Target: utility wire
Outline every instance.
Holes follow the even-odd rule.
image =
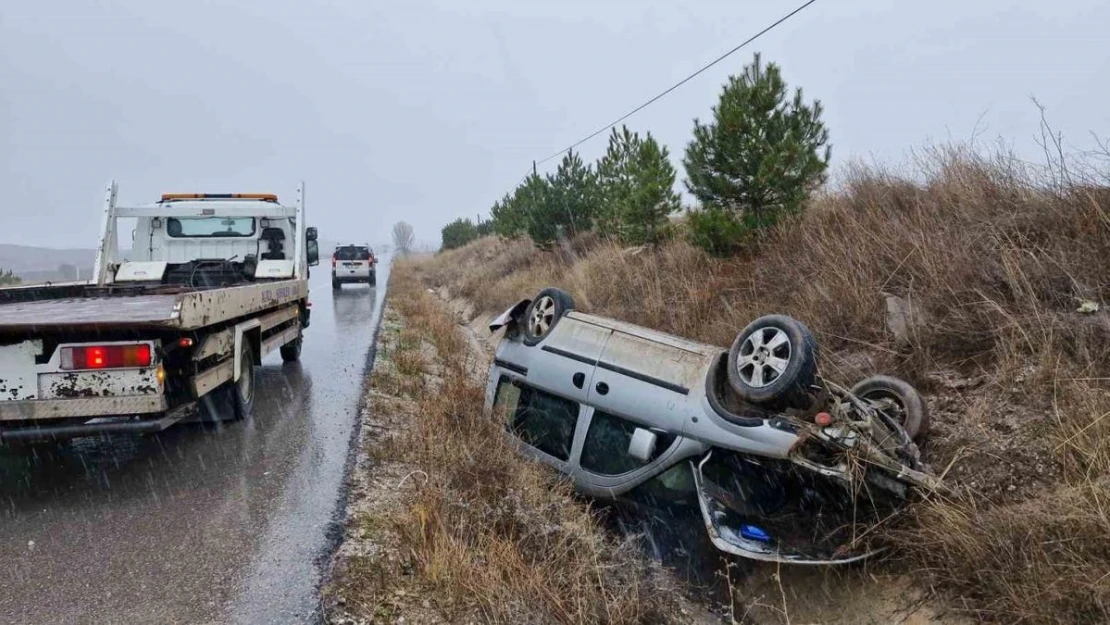
[[[575,148],[608,130],[662,98],[765,34],[816,2],[818,0],[809,0],[803,4],[743,42],[668,88],[662,92],[612,122],[566,148],[557,152],[538,162],[537,164],[543,164]]]

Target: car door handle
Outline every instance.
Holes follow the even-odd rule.
[[[572,378],[572,382],[577,389],[582,389],[584,385],[585,377],[584,373],[578,372],[573,374]]]
[[[600,395],[606,395],[609,391],[609,387],[607,383],[603,382],[598,382],[595,386],[596,392]]]

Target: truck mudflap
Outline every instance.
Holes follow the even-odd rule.
[[[800,565],[842,565],[862,560],[880,553],[882,549],[869,549],[848,543],[832,549],[820,547],[816,545],[789,544],[768,532],[757,522],[749,522],[737,511],[744,506],[743,502],[734,502],[735,495],[715,484],[704,475],[702,469],[713,454],[711,450],[698,462],[690,460],[690,466],[694,479],[699,506],[710,540],[715,547],[729,554],[760,561]]]

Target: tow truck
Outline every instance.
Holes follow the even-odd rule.
[[[267,354],[278,349],[284,362],[297,361],[310,319],[308,272],[320,260],[316,228],[305,227],[304,184],[299,184],[294,205],[282,205],[274,193],[167,193],[152,205],[130,207],[117,205],[118,185],[113,181],[106,186],[101,219],[101,236],[90,281],[0,289],[0,443],[115,433],[154,433],[183,420],[228,421],[249,418],[256,396],[255,371]],[[134,224],[132,250],[122,259],[118,244],[121,221]]]

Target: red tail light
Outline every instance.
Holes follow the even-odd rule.
[[[152,362],[152,354],[150,346],[146,344],[126,345],[84,346],[62,348],[60,356],[62,370],[104,369],[146,367],[150,366]]]
[[[331,260],[332,262],[332,267],[335,268],[337,264],[337,261],[335,256],[333,256]]]

